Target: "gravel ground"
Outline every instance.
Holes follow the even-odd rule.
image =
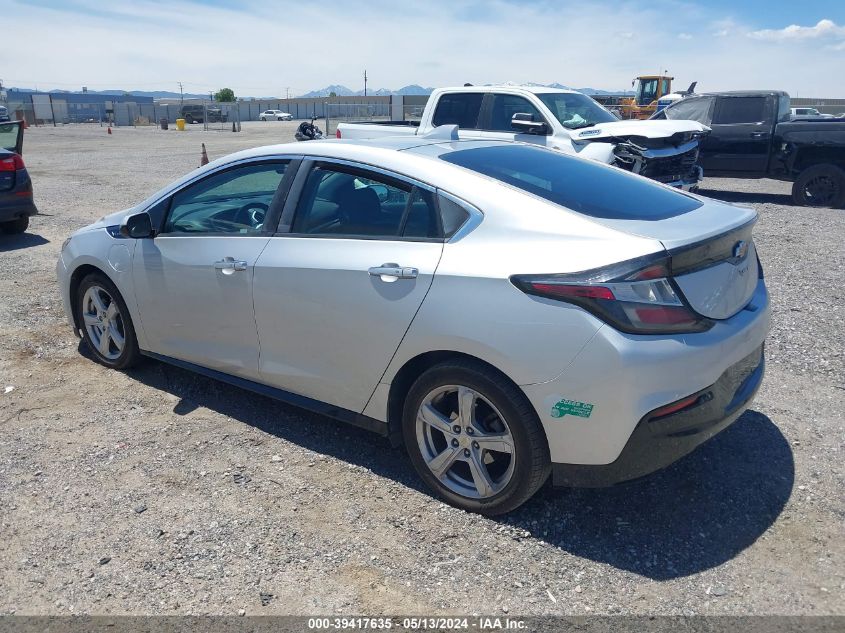
[[[843,463],[845,376],[842,338],[845,212],[791,207],[786,183],[707,179],[705,194],[758,208],[761,215],[756,234],[774,304],[774,324],[768,344],[769,373],[753,408],[725,432],[671,468],[635,483],[604,490],[555,491],[547,487],[520,510],[495,520],[461,512],[432,499],[421,486],[403,454],[376,436],[153,361],[128,373],[109,371],[86,358],[65,322],[54,282],[54,265],[62,240],[73,230],[107,213],[130,205],[199,164],[201,141],[212,159],[241,148],[291,139],[296,123],[245,124],[243,133],[119,128],[110,136],[98,126],[28,129],[24,148],[41,212],[25,236],[0,238],[0,597],[0,614],[309,614],[313,613],[706,614],[845,614]]]

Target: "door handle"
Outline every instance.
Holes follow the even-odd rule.
[[[230,274],[237,271],[245,271],[247,268],[247,262],[243,260],[236,260],[232,257],[225,257],[225,258],[214,263],[215,269],[222,270],[226,274]]]
[[[751,138],[758,139],[763,139],[768,138],[769,134],[766,132],[751,132],[750,134]]]
[[[397,279],[413,279],[417,277],[419,272],[417,268],[409,267],[403,267],[395,263],[385,263],[380,266],[368,268],[368,273],[372,276],[381,277],[383,281],[394,281],[392,280],[384,279],[384,277],[391,277]]]

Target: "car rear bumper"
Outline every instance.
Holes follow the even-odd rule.
[[[0,222],[12,221],[25,216],[33,216],[38,214],[37,208],[31,198],[17,198],[10,193],[6,194],[0,193]]]
[[[652,411],[641,419],[618,458],[610,464],[596,465],[553,464],[553,482],[555,486],[580,487],[602,487],[642,477],[672,464],[733,423],[743,413],[761,385],[765,368],[764,352],[762,345],[739,362],[729,367],[715,383],[693,395],[698,397],[694,404],[678,412],[658,417]]]
[[[620,458],[642,423],[654,411],[691,395],[710,389],[720,381],[726,372],[762,347],[770,326],[769,297],[763,281],[759,280],[752,299],[746,307],[734,316],[716,323],[707,332],[679,335],[636,335],[622,333],[608,325],[601,327],[559,375],[546,382],[520,385],[537,412],[546,434],[552,463],[579,466],[609,466]],[[664,457],[654,455],[655,463],[646,472],[660,468],[668,463]],[[728,412],[713,422],[718,428],[718,421],[731,416]]]

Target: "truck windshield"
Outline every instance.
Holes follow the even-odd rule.
[[[568,209],[596,218],[656,221],[684,214],[700,207],[701,203],[694,198],[635,175],[591,161],[564,155],[559,152],[525,145],[508,144],[447,152],[441,155],[440,159],[484,175]]]
[[[536,95],[549,109],[562,125],[569,129],[577,129],[587,127],[601,123],[613,122],[617,120],[612,114],[591,98],[585,95],[577,93],[546,93]]]

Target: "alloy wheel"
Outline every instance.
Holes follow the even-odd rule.
[[[431,473],[452,492],[468,498],[485,499],[495,496],[506,487],[513,477],[516,456],[513,437],[506,420],[491,402],[480,393],[466,386],[448,385],[436,388],[425,396],[418,410],[416,420],[416,437],[423,459]]]
[[[817,206],[830,206],[839,193],[837,183],[829,176],[825,174],[820,174],[807,181],[805,188],[805,195],[810,205]]]
[[[124,322],[117,303],[108,291],[100,286],[94,285],[87,289],[83,296],[82,303],[82,319],[89,338],[99,354],[108,360],[117,360],[121,355],[124,348],[126,335]]]

